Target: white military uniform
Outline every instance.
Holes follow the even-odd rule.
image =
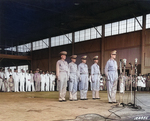
[[[46,78],[45,74],[41,74],[41,91],[45,91],[45,88]]]
[[[52,84],[51,89],[51,91],[54,91],[55,89],[54,90],[55,84],[56,75],[52,74],[51,77]]]
[[[79,79],[79,83],[80,97],[81,100],[87,99],[88,84],[88,68],[87,64],[83,63],[80,63],[78,66]]]
[[[51,92],[52,90],[53,83],[52,85],[53,81],[53,75],[51,74],[49,74],[49,80],[50,78],[49,83],[49,87]]]
[[[19,84],[19,73],[18,72],[16,73],[15,71],[14,76],[14,90],[15,92],[19,92],[18,90],[19,86],[18,88]]]
[[[77,69],[77,64],[73,63],[75,62],[70,62],[72,63],[69,63],[69,74],[70,72],[69,79],[69,88],[70,96],[70,100],[77,100],[77,92],[78,80],[77,76],[78,78],[77,74],[78,76]]]
[[[20,74],[19,72],[20,84],[20,91],[23,92],[24,92],[24,88],[25,78],[25,73],[21,72]],[[27,87],[27,83],[26,81],[26,85]],[[26,91],[27,91],[27,90],[26,89]]]
[[[2,89],[3,81],[3,72],[0,72],[0,91]]]
[[[61,101],[65,100],[66,93],[67,81],[69,79],[68,64],[66,61],[62,60],[58,60],[56,66],[56,72],[58,80],[57,85],[58,85],[59,95],[59,101]]]
[[[99,98],[100,82],[100,75],[101,77],[100,73],[100,69],[98,64],[96,63],[94,63],[91,67],[91,74],[92,88],[92,95],[93,99],[98,98]]]
[[[105,74],[107,77],[107,86],[108,100],[110,102],[116,102],[116,96],[117,86],[118,74],[117,70],[118,66],[117,68],[117,62],[115,60],[109,59],[106,64],[105,69]]]
[[[29,73],[27,73],[25,74],[26,82],[26,91],[31,91],[31,84],[30,86],[31,77]]]
[[[49,89],[50,77],[48,73],[46,73],[45,76],[46,89],[46,91],[49,91]]]
[[[34,78],[33,80],[34,74],[30,73],[30,79],[31,77],[30,84],[30,89],[32,86],[32,92],[35,91],[34,82]]]

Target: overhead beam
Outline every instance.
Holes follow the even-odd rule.
[[[14,59],[25,60],[31,60],[31,56],[26,56],[14,55],[0,54],[0,58]]]

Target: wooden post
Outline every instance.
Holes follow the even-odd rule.
[[[49,72],[52,71],[51,64],[52,64],[51,59],[51,38],[49,38],[49,54],[48,58],[49,56],[48,60]]]
[[[74,47],[75,35],[73,31],[72,36],[72,55],[74,55]]]
[[[105,31],[105,25],[102,25],[102,33],[101,46],[101,73],[104,74],[104,63],[105,65],[104,61],[105,55],[104,54],[104,50],[105,42],[104,44]]]
[[[144,65],[145,67],[144,62],[145,64],[144,60],[144,56],[145,50],[144,45],[145,47],[145,43],[146,35],[145,37],[146,31],[146,15],[143,15],[143,26],[142,31],[141,44],[141,74],[144,74]]]

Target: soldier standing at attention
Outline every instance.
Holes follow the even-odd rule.
[[[117,84],[118,76],[117,67],[118,69],[117,63],[114,59],[116,58],[116,53],[117,51],[115,50],[111,52],[111,56],[109,60],[107,62],[105,68],[105,72],[107,79],[107,87],[108,99],[109,103],[113,104],[111,103],[116,103],[116,96]]]
[[[77,64],[75,64],[77,56],[78,55],[72,55],[71,57],[71,61],[73,61],[69,63],[69,71],[70,75],[69,76],[69,87],[70,97],[70,101],[77,101],[77,88],[78,82],[77,73],[78,75],[77,70]]]
[[[58,82],[57,85],[58,83],[59,97],[59,101],[62,102],[67,100],[65,99],[66,93],[67,81],[69,78],[68,63],[65,61],[67,53],[66,51],[62,51],[61,53],[60,51],[61,59],[57,61],[56,66],[56,74]]]
[[[79,80],[79,84],[80,96],[80,100],[89,100],[87,98],[88,84],[88,67],[86,63],[86,60],[87,56],[83,56],[81,57],[82,63],[81,62],[78,66]]]
[[[96,57],[93,57],[94,63],[91,67],[91,74],[92,88],[92,97],[95,101],[95,99],[100,99],[99,95],[100,85],[100,77],[101,77],[100,73],[100,69],[98,63],[97,65],[98,61],[98,56],[94,56]]]
[[[39,72],[39,69],[37,69],[35,74],[34,75],[34,79],[36,87],[36,91],[40,91],[40,88],[41,76]]]

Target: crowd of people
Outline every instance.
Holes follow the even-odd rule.
[[[98,56],[94,56],[93,59],[93,65],[91,65],[91,70],[89,74],[89,72],[88,65],[87,67],[86,60],[87,56],[82,56],[81,58],[81,62],[77,67],[76,61],[77,55],[73,55],[69,58],[71,58],[71,62],[69,64],[65,61],[67,53],[66,51],[61,51],[63,52],[60,52],[61,59],[57,61],[56,66],[56,76],[54,72],[49,73],[48,71],[44,72],[37,68],[35,72],[33,74],[32,70],[28,70],[24,71],[23,68],[19,74],[17,69],[15,69],[13,73],[10,69],[4,70],[2,67],[0,70],[0,91],[8,92],[12,91],[16,92],[35,91],[59,91],[59,101],[62,102],[67,100],[65,99],[67,88],[69,91],[69,95],[70,93],[69,100],[72,101],[76,101],[77,99],[77,92],[79,89],[80,93],[80,100],[87,100],[87,93],[89,89],[92,91],[92,97],[95,101],[95,99],[100,99],[99,92],[101,90],[107,90],[108,96],[108,102],[111,103],[116,103],[116,94],[117,88],[121,94],[125,92],[125,90],[128,91],[134,88],[137,90],[150,90],[150,74],[144,75],[139,74],[139,76],[135,77],[134,75],[120,74],[118,77],[118,68],[117,63],[114,59],[116,58],[116,51],[112,51],[111,53],[111,57],[107,62],[105,68],[105,74],[101,74],[100,72],[100,68],[98,64]]]
[[[17,92],[34,91],[54,91],[55,81],[56,77],[54,73],[52,72],[50,73],[47,71],[48,72],[40,71],[38,68],[33,74],[32,70],[26,70],[21,69],[21,72],[18,72],[18,69],[14,69],[14,72],[9,68],[6,70],[2,68],[0,70],[0,90],[6,92],[11,92],[9,91]]]

